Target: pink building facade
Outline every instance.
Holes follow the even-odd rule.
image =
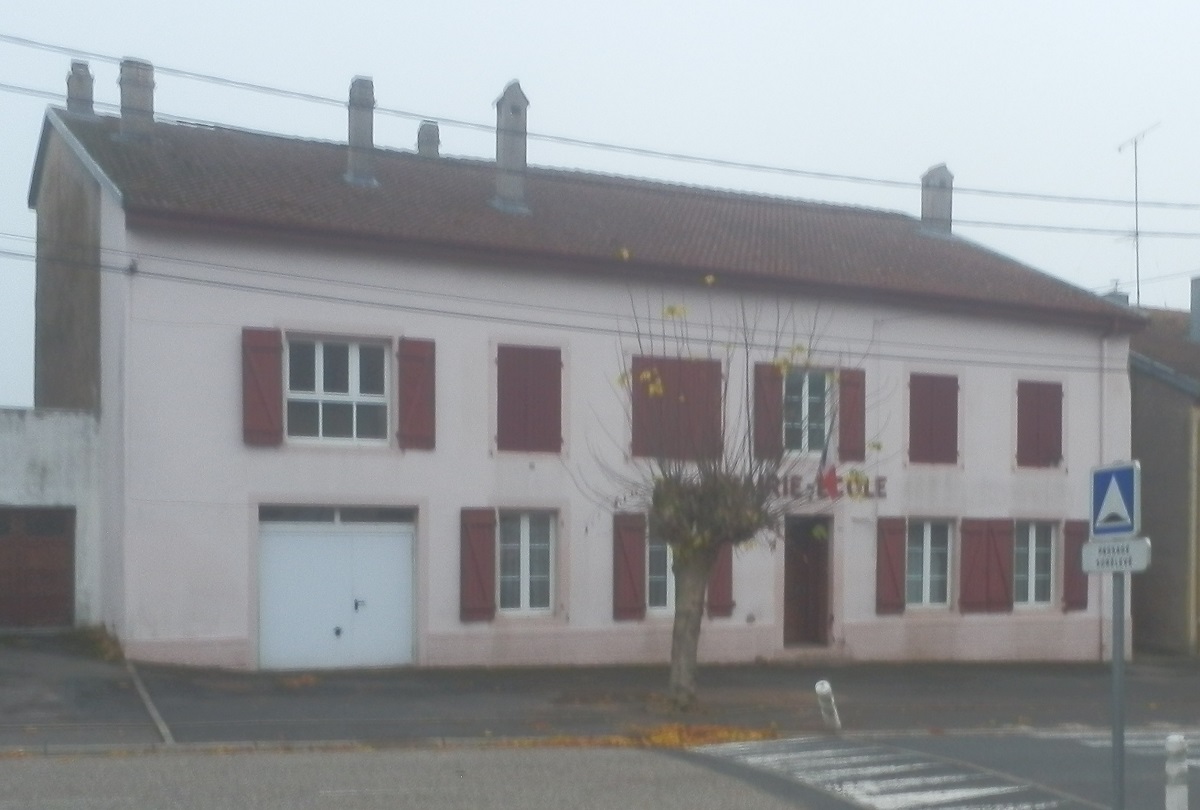
[[[122,117],[96,116],[80,95],[48,112],[29,200],[39,215],[37,404],[97,411],[97,516],[90,605],[134,659],[251,668],[567,664],[664,661],[669,657],[672,591],[668,552],[650,536],[622,481],[643,474],[648,445],[703,423],[729,453],[746,446],[784,454],[789,517],[779,531],[733,551],[714,571],[700,649],[701,660],[1095,660],[1108,656],[1108,586],[1078,570],[1091,466],[1129,456],[1128,332],[1137,325],[1127,312],[951,234],[949,172],[927,174],[922,218],[525,167],[525,96],[512,84],[498,102],[497,164],[441,156],[426,127],[417,153],[377,148],[370,136],[370,86],[357,79],[351,93],[349,145],[157,122],[142,87],[152,74],[134,64],[124,75]],[[638,387],[651,378],[679,396],[654,424]]]

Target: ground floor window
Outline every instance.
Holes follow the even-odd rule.
[[[944,605],[948,603],[948,576],[949,568],[950,524],[944,521],[928,521],[912,520],[908,525],[906,552],[905,583],[905,602],[909,605]]]
[[[519,612],[548,612],[551,606],[552,580],[553,514],[549,512],[512,512],[502,511],[499,516],[498,547],[498,571],[499,607],[502,611]]]
[[[1018,604],[1049,604],[1052,599],[1054,527],[1050,522],[1016,522],[1016,533],[1014,547],[1013,592],[1014,602]]]
[[[672,569],[672,554],[669,544],[658,538],[650,537],[647,544],[647,608],[653,610],[671,610],[674,604],[674,579]]]

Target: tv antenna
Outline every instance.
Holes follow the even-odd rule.
[[[1150,132],[1159,126],[1161,122],[1156,122],[1133,136],[1118,146],[1118,152],[1122,152],[1128,146],[1132,145],[1134,162],[1134,195],[1135,219],[1134,238],[1135,260],[1135,306],[1140,307],[1140,220],[1138,158],[1138,149],[1140,141]]]

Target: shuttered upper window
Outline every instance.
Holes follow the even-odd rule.
[[[497,351],[497,449],[505,451],[548,452],[557,453],[562,449],[561,393],[562,364],[559,349],[552,348],[501,345]]]
[[[1063,391],[1061,384],[1044,382],[1019,381],[1017,391],[1017,465],[1023,467],[1056,467],[1062,462],[1062,413]]]
[[[910,378],[910,408],[909,455],[910,461],[920,463],[958,463],[958,377],[946,375],[912,374]]]
[[[353,341],[296,336],[285,341],[280,329],[246,328],[242,330],[243,440],[247,445],[268,447],[281,445],[284,438],[358,440],[373,443],[387,441],[389,429],[389,412],[394,414],[398,446],[404,449],[434,449],[435,427],[434,342],[403,338],[398,341],[395,385],[389,386],[388,342]]]
[[[715,360],[639,356],[633,359],[631,371],[632,406],[632,451],[635,456],[680,459],[714,458],[721,455],[723,447],[722,426],[722,375],[720,362]]]
[[[824,454],[836,420],[838,459],[842,461],[865,461],[865,373],[860,369],[841,369],[835,372],[806,369],[789,369],[785,375],[775,363],[759,363],[754,369],[754,454],[761,458],[778,458],[784,450]],[[836,399],[833,394],[836,379]]]
[[[287,373],[286,424],[288,437],[352,439],[385,439],[387,435],[387,354],[383,345],[329,340],[288,339],[286,356]]]

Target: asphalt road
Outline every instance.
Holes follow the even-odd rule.
[[[1112,757],[1107,745],[1111,670],[1104,664],[757,665],[703,668],[700,679],[701,708],[684,716],[671,713],[664,699],[665,667],[616,667],[254,673],[105,662],[72,644],[49,638],[0,638],[0,808],[346,807],[561,807],[799,807],[808,810],[843,810],[847,799],[886,810],[919,807],[923,794],[967,797],[942,806],[1040,810],[1109,807]],[[1200,662],[1143,658],[1127,666],[1127,803],[1129,809],[1163,807],[1163,739],[1168,731],[1190,731],[1194,758],[1200,754]],[[595,737],[641,735],[676,726],[714,735],[744,731],[775,734],[783,740],[682,752],[594,747]],[[819,679],[832,681],[846,733],[837,738],[825,730],[812,688]],[[1192,789],[1200,797],[1200,759],[1193,760]]]
[[[0,807],[4,810],[288,810],[476,810],[483,807],[529,810],[627,810],[634,807],[661,810],[794,810],[808,806],[786,798],[682,758],[661,752],[605,749],[514,749],[398,750],[336,751],[141,754],[136,756],[45,757],[0,760]]]

